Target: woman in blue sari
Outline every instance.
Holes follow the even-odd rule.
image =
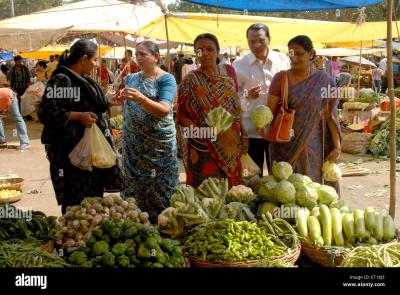
[[[125,87],[121,92],[120,99],[125,100],[124,107],[123,148],[122,154],[123,166],[123,176],[125,188],[122,194],[123,198],[132,197],[136,198],[139,207],[150,214],[150,222],[155,223],[159,213],[169,206],[169,200],[175,188],[179,183],[179,164],[177,155],[176,131],[173,119],[173,110],[172,106],[176,93],[177,86],[174,77],[160,69],[157,64],[160,57],[159,49],[155,42],[145,41],[138,44],[136,48],[136,58],[141,71],[127,76]]]
[[[308,175],[314,182],[323,182],[321,169],[323,162],[327,160],[333,162],[337,161],[341,153],[341,132],[337,110],[338,98],[331,90],[335,90],[335,82],[326,73],[311,68],[310,63],[315,58],[315,52],[312,42],[307,36],[301,35],[290,40],[288,44],[291,67],[290,71],[277,73],[270,85],[268,104],[274,114],[276,114],[281,98],[281,85],[286,73],[288,81],[288,103],[290,108],[295,110],[294,131],[294,136],[289,143],[271,143],[269,148],[270,154],[270,161],[285,161],[290,163],[293,167],[294,172]],[[334,187],[339,190],[338,183],[325,183]]]

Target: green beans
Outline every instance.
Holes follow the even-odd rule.
[[[240,261],[260,259],[271,256],[281,255],[287,248],[284,244],[277,245],[271,239],[264,230],[261,230],[256,223],[245,221],[236,222],[230,219],[223,219],[206,225],[195,231],[187,240],[185,244],[184,249],[187,254],[201,257],[205,260],[212,261]]]
[[[375,245],[367,247],[361,246],[355,248],[347,254],[341,265],[343,267],[400,267],[400,243],[396,242],[389,243],[380,245]]]
[[[14,244],[2,243],[0,246],[0,266],[3,267],[63,267],[67,265],[63,259],[57,256],[48,253],[36,247],[30,243],[22,243]]]

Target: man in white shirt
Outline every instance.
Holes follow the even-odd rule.
[[[269,87],[275,74],[279,72],[290,68],[290,62],[288,57],[283,54],[269,49],[269,44],[271,39],[268,27],[263,24],[253,24],[247,30],[246,35],[251,53],[235,60],[233,64],[237,74],[242,107],[242,112],[241,117],[242,123],[249,136],[249,148],[248,153],[263,172],[264,157],[264,153],[267,161],[267,170],[269,167],[269,161],[268,142],[263,139],[258,133],[250,118],[251,112],[253,108],[259,105],[267,105]]]
[[[221,60],[219,64],[230,64],[228,65],[232,64],[230,62],[229,54],[226,52],[225,52],[222,59]]]

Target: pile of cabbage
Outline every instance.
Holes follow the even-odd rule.
[[[273,216],[281,218],[285,216],[278,216],[286,209],[295,209],[299,207],[304,207],[311,209],[320,204],[324,204],[331,207],[339,207],[341,206],[337,192],[333,187],[315,182],[308,176],[293,172],[292,166],[286,162],[274,162],[272,168],[272,175],[262,177],[258,182],[255,188],[258,203],[257,216],[270,212]],[[331,171],[325,170],[331,179],[336,179],[338,175]],[[287,218],[289,221],[295,217],[291,218]]]

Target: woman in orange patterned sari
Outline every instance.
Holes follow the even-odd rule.
[[[240,122],[240,106],[237,94],[237,84],[235,70],[229,65],[218,65],[219,44],[217,38],[211,34],[202,34],[195,39],[194,46],[201,67],[187,75],[180,85],[179,92],[177,117],[179,124],[178,141],[186,171],[187,178],[186,183],[197,187],[205,179],[209,177],[228,178],[230,186],[241,184],[242,180],[240,160],[241,153],[247,153],[248,145],[248,139]],[[208,126],[205,120],[209,112],[221,106],[233,115],[235,119],[230,129],[213,136],[204,133],[186,132],[201,129],[202,126],[204,131]]]

